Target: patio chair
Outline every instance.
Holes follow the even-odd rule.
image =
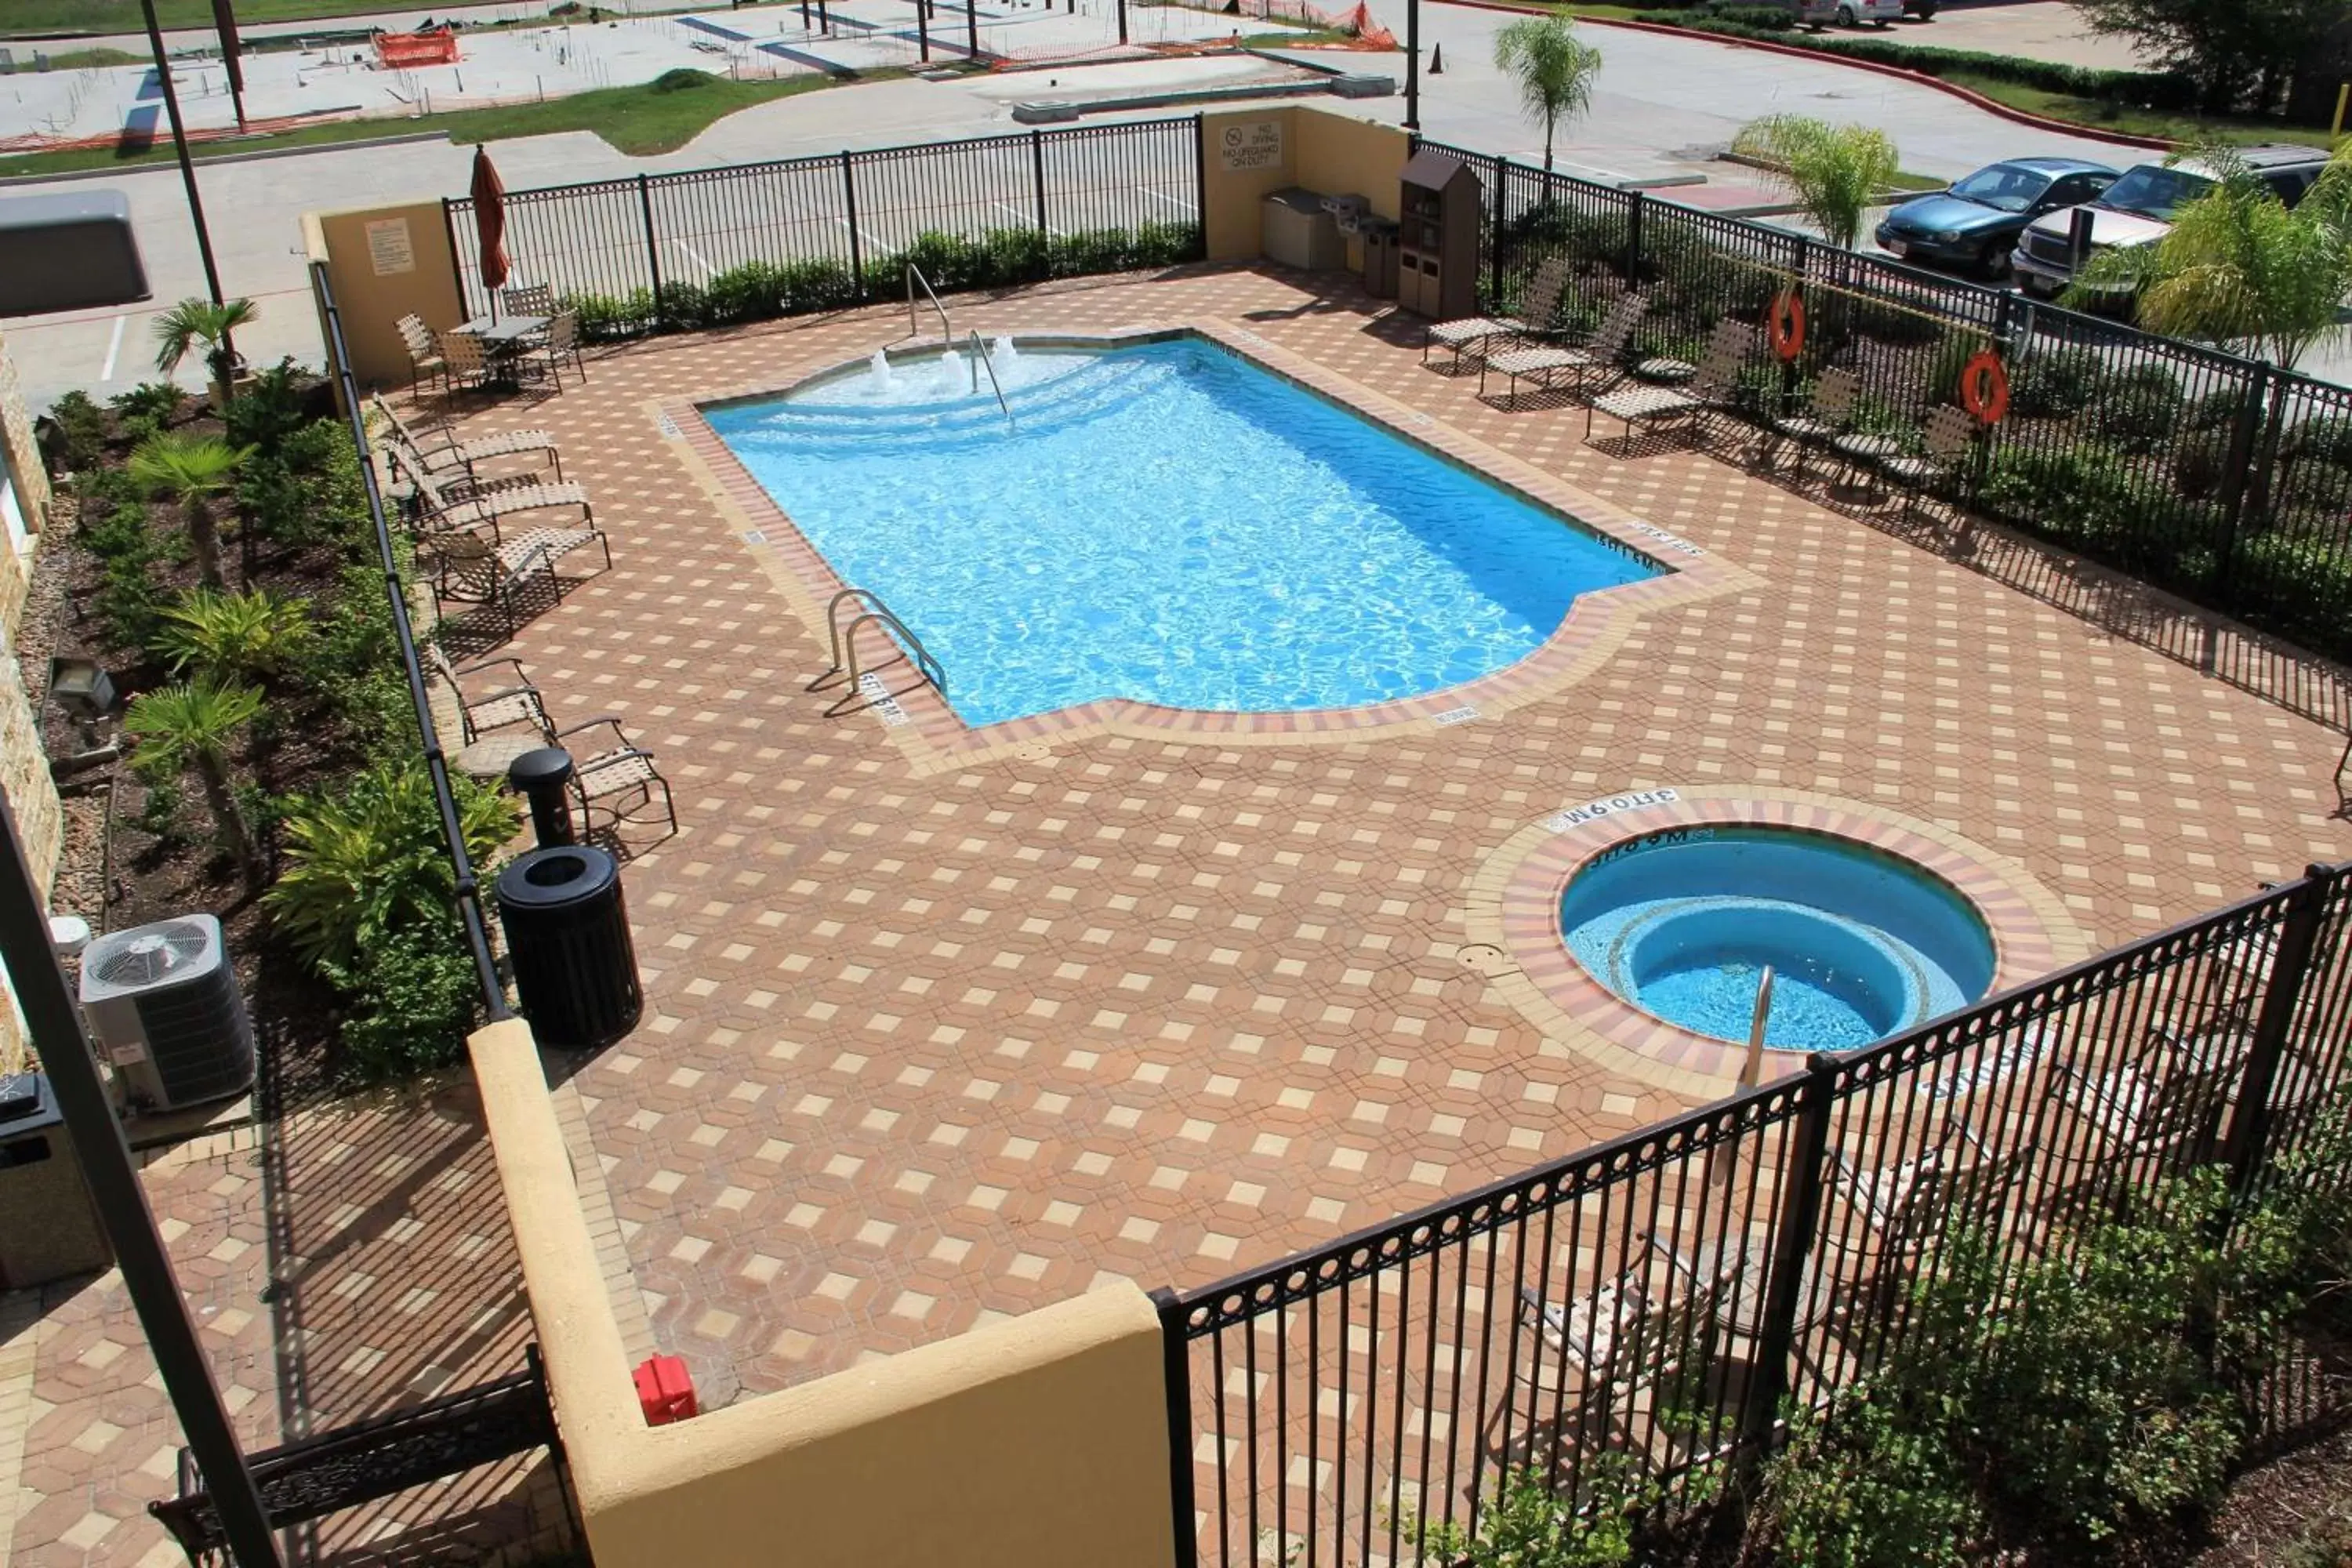
[[[519,629],[523,605],[542,579],[550,595],[560,602],[562,587],[554,572],[552,560],[544,545],[506,548],[477,534],[459,531],[432,538],[418,554],[434,597],[437,617],[446,620],[450,605],[488,609],[497,615],[504,640]]]
[[[546,335],[525,347],[519,367],[526,373],[543,373],[554,383],[559,393],[562,388],[561,369],[566,359],[585,381],[584,361],[580,351],[578,316],[568,310],[551,318]]]
[[[379,396],[371,397],[372,410],[379,416],[388,433],[385,442],[396,463],[414,479],[463,479],[481,482],[474,465],[508,457],[534,456],[539,459],[529,471],[534,479],[541,465],[551,467],[558,482],[562,479],[561,454],[553,437],[545,429],[527,428],[462,438],[444,421],[417,426],[404,421]]]
[[[399,319],[397,328],[411,363],[411,386],[420,384],[429,376],[441,379],[446,391],[449,368],[446,360],[436,343],[435,335],[420,316],[412,313]]]
[[[519,725],[529,725],[546,745],[554,743],[558,734],[537,688],[530,679],[520,660],[509,657],[477,661],[463,667],[455,666],[437,642],[426,647],[429,667],[450,695],[460,723],[463,742],[468,746],[486,734]],[[474,694],[466,689],[465,679],[500,667],[511,668],[514,684]]]
[[[571,529],[533,529],[530,532],[564,541],[560,549],[564,552],[593,542],[601,547],[610,566],[609,543],[604,532],[594,525],[593,508],[583,489],[575,482],[542,484],[526,483],[491,489],[454,483],[446,479],[411,471],[409,477],[416,487],[418,532],[425,534],[446,533],[487,528],[499,545],[514,542],[506,532],[506,520],[531,512],[577,507],[580,526]]]
[[[655,805],[656,790],[661,811],[671,834],[678,828],[671,788],[656,767],[654,752],[633,743],[620,726],[617,717],[607,713],[556,731],[557,744],[599,727],[608,729],[613,744],[576,763],[572,786],[583,830],[592,825],[593,809],[604,811],[611,830],[641,821]]]
[[[1866,1169],[1849,1163],[1843,1151],[1831,1151],[1835,1190],[1841,1194],[1884,1263],[1914,1258],[1958,1220],[1971,1221],[1999,1211],[2033,1150],[2028,1142],[1996,1152],[1986,1151],[1963,1121],[1954,1121],[1942,1143],[1907,1160]],[[1852,1226],[1829,1232],[1832,1246],[1851,1252]]]
[[[452,392],[462,386],[469,390],[479,390],[488,384],[492,373],[488,353],[481,339],[473,333],[451,331],[439,333],[436,340],[444,365],[444,388]]]
[[[1614,300],[1590,341],[1580,346],[1545,346],[1520,348],[1498,354],[1490,353],[1481,356],[1480,395],[1485,395],[1487,371],[1502,372],[1509,382],[1506,405],[1517,406],[1517,385],[1521,379],[1534,379],[1549,390],[1559,390],[1559,384],[1550,378],[1558,373],[1573,373],[1572,395],[1581,395],[1589,376],[1620,374],[1622,363],[1648,305],[1647,298],[1631,289]]]
[[[1521,1283],[1517,1295],[1518,1325],[1536,1338],[1514,1367],[1514,1379],[1531,1393],[1525,1458],[1532,1459],[1538,1434],[1549,1426],[1554,1436],[1588,1427],[1593,1412],[1621,1398],[1630,1399],[1665,1382],[1702,1357],[1719,1329],[1718,1310],[1734,1283],[1729,1253],[1695,1261],[1651,1236],[1643,1235],[1620,1273],[1590,1293],[1554,1299],[1534,1285]],[[1515,1394],[1500,1414],[1507,1426],[1518,1400]],[[1549,1415],[1534,1406],[1540,1401],[1553,1402]]]
[[[1774,416],[1768,421],[1771,436],[1798,444],[1797,476],[1806,472],[1809,453],[1815,448],[1827,448],[1849,426],[1860,391],[1859,381],[1853,372],[1841,369],[1824,372],[1816,382],[1804,409],[1797,414]]]
[[[1448,373],[1457,370],[1465,351],[1475,350],[1483,357],[1486,345],[1496,338],[1539,338],[1549,336],[1569,274],[1569,264],[1563,257],[1545,260],[1537,269],[1522,298],[1519,316],[1469,318],[1431,324],[1425,331],[1422,363],[1427,364],[1433,347],[1444,345],[1453,351]]]
[[[503,304],[509,315],[552,317],[556,312],[554,298],[551,287],[543,283],[510,284],[500,292]]]
[[[1754,349],[1754,329],[1744,321],[1727,318],[1718,322],[1690,381],[1682,386],[1651,385],[1622,386],[1588,403],[1584,436],[1591,440],[1594,415],[1601,412],[1622,422],[1629,447],[1637,429],[1679,421],[1698,428],[1710,410],[1730,406],[1736,397],[1738,375]]]
[[[2183,1043],[2157,1029],[2149,1031],[2149,1058],[2101,1071],[2073,1061],[2059,1063],[2053,1086],[2053,1100],[2074,1112],[2077,1126],[2092,1135],[2087,1141],[2067,1140],[2069,1163],[2094,1166],[2093,1184],[2128,1164],[2198,1152],[2210,1142],[2243,1062],[2244,1038],[2231,1032]]]
[[[1972,416],[1957,407],[1947,405],[1933,408],[1922,430],[1922,452],[1916,455],[1899,454],[1878,459],[1872,467],[1906,489],[1904,515],[1916,515],[1919,498],[1959,473],[1975,448],[1978,426]]]

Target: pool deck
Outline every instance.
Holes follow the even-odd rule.
[[[814,569],[713,460],[689,405],[899,342],[906,315],[891,308],[639,344],[593,359],[586,385],[483,411],[475,426],[545,426],[612,536],[614,570],[580,585],[512,639],[561,724],[615,712],[674,783],[682,832],[642,846],[626,876],[649,1011],[631,1039],[566,1066],[558,1102],[612,1212],[601,1233],[631,1347],[686,1355],[707,1405],[787,1384],[1127,1278],[1147,1286],[1199,1284],[1616,1134],[1729,1087],[1713,1062],[1674,1063],[1599,1032],[1510,956],[1556,814],[1630,791],[1758,798],[1919,845],[1989,854],[2059,959],[2155,930],[2352,848],[2331,780],[2343,734],[2108,630],[2195,639],[2204,624],[2090,569],[1981,530],[1965,547],[1926,530],[1906,538],[1701,454],[1624,455],[1586,445],[1576,409],[1496,410],[1420,360],[1418,323],[1289,273],[1200,268],[1156,280],[1092,280],[950,304],[959,333],[1203,328],[1543,492],[1685,542],[1700,593],[1663,595],[1530,677],[1367,729],[1097,715],[975,745],[908,695],[898,724],[870,710],[835,719],[805,687],[828,663]],[[2257,653],[2228,666],[2340,700],[2334,674]]]

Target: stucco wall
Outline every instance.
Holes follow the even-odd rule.
[[[412,364],[396,322],[413,312],[437,332],[463,320],[446,217],[439,200],[430,200],[305,216],[304,239],[314,258],[323,257],[343,324],[354,375],[363,389],[402,386],[411,381]]]
[[[1261,257],[1262,200],[1270,192],[1295,184],[1323,195],[1360,195],[1368,198],[1374,213],[1392,220],[1399,216],[1402,169],[1407,157],[1408,137],[1400,130],[1307,104],[1204,115],[1202,128],[1206,257],[1211,261],[1248,261]],[[1360,265],[1360,256],[1351,242],[1350,260]]]
[[[785,1558],[803,1568],[1173,1568],[1160,1329],[1152,1305],[1132,1284],[1116,1287],[939,1343],[657,1429],[644,1426],[567,1151],[527,1024],[509,1022],[488,1026],[471,1040],[472,1059],[590,1546],[599,1568],[763,1568]]]

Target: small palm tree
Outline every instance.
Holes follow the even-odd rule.
[[[259,887],[263,871],[256,844],[230,782],[229,755],[236,740],[261,711],[264,697],[259,689],[201,681],[162,688],[134,700],[125,719],[125,731],[136,741],[131,764],[146,778],[169,781],[194,772],[219,837],[249,889]]]
[[[1882,132],[1858,125],[1835,126],[1805,116],[1778,115],[1754,121],[1741,129],[1731,146],[1734,153],[1760,161],[1832,243],[1849,250],[1856,245],[1871,198],[1892,185],[1901,169],[1896,147]]]
[[[198,586],[161,614],[163,625],[152,644],[174,675],[236,680],[265,678],[282,672],[307,653],[317,638],[307,605],[266,588],[236,593]]]
[[[157,433],[141,443],[131,454],[127,467],[131,479],[150,498],[169,500],[179,505],[202,582],[210,588],[222,584],[218,532],[212,509],[213,499],[229,489],[250,449],[233,447],[217,437],[180,431]]]
[[[1552,168],[1555,131],[1558,123],[1589,110],[1592,88],[1603,60],[1600,49],[1580,40],[1569,17],[1557,14],[1516,21],[1498,30],[1495,39],[1495,65],[1517,86],[1526,112],[1544,127],[1544,169]]]
[[[153,325],[158,350],[156,370],[169,376],[199,342],[211,377],[214,408],[224,412],[227,407],[236,359],[231,334],[255,319],[258,309],[251,299],[236,299],[219,305],[194,298],[184,300],[160,316]]]
[[[2159,332],[2221,344],[2290,368],[2314,346],[2344,331],[2340,308],[2352,290],[2352,153],[2341,147],[2303,202],[2290,210],[2233,149],[2213,145],[2193,154],[2222,174],[2215,188],[2179,209],[2168,232],[2154,244],[2105,250],[2091,258],[2064,300],[2085,306],[2136,294],[2139,324]]]

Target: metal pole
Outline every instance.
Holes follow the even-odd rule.
[[[1816,1241],[1838,1061],[1835,1057],[1815,1052],[1799,1089],[1799,1110],[1783,1140],[1784,1161],[1764,1306],[1758,1327],[1755,1371],[1745,1398],[1741,1435],[1751,1457],[1760,1450],[1779,1417],[1781,1400],[1790,1389],[1789,1363],[1796,1349],[1796,1321],[1802,1302],[1805,1269]]]
[[[78,1010],[52,946],[41,895],[26,865],[12,807],[0,796],[0,952],[60,1110],[74,1141],[84,1177],[170,1398],[239,1568],[278,1568],[281,1562],[259,1493],[243,1458],[103,1085]]]
[[[1189,1339],[1186,1331],[1187,1310],[1173,1290],[1163,1287],[1150,1293],[1160,1318],[1167,1408],[1171,1510],[1176,1568],[1197,1568],[1199,1528],[1195,1516],[1192,1407]]]
[[[648,176],[641,173],[636,178],[645,242],[651,281],[656,329],[666,328],[668,324],[664,318],[663,300],[664,288],[650,198]]]
[[[928,25],[929,10],[929,0],[917,0],[916,5],[919,58],[922,63],[929,63],[931,58]]]
[[[2312,865],[2294,891],[2276,939],[2237,1095],[2236,1109],[2221,1157],[2232,1173],[2234,1189],[2242,1194],[2251,1191],[2266,1161],[2272,1100],[2282,1059],[2295,1021],[2333,879],[2326,866]]]
[[[1411,133],[1418,134],[1420,128],[1419,101],[1419,80],[1420,0],[1407,0],[1406,73],[1404,130]]]
[[[145,23],[178,158],[211,302],[217,307],[225,302],[176,94],[153,0],[142,0]]]
[[[975,63],[980,59],[980,45],[977,26],[977,0],[964,0],[967,22],[968,58]],[[1124,13],[1124,0],[1120,0],[1121,7],[1121,23],[1120,42],[1125,43]]]

